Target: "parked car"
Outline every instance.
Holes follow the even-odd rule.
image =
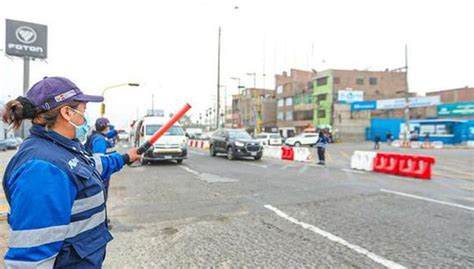
[[[285,144],[288,145],[298,147],[305,145],[314,146],[316,143],[318,139],[319,135],[318,133],[302,133],[294,137],[288,138],[285,140]]]
[[[0,151],[6,151],[7,149],[7,144],[6,140],[0,140]]]
[[[122,130],[118,131],[118,140],[121,141],[127,141],[129,139],[129,135],[125,130]]]
[[[2,141],[4,141],[5,142],[7,149],[11,149],[16,150],[20,145],[23,141],[24,140],[18,137],[11,137],[13,138],[8,138]]]
[[[279,134],[275,133],[261,133],[255,136],[255,140],[259,141],[262,145],[282,145],[283,141],[282,137]]]
[[[209,148],[210,152],[210,155],[214,157],[218,153],[226,153],[229,160],[242,157],[252,157],[256,160],[261,160],[263,152],[263,148],[257,140],[251,138],[251,137],[245,130],[239,129],[220,129],[214,133],[210,140],[210,144]]]

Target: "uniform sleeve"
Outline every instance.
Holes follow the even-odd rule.
[[[9,221],[11,232],[5,259],[6,268],[53,268],[56,257],[60,250],[68,232],[73,204],[77,192],[76,188],[65,172],[48,162],[39,160],[31,160],[19,167],[7,181],[6,185],[10,199],[10,210]]]
[[[113,138],[118,135],[118,133],[115,129],[111,129],[106,135],[106,137],[110,139]]]
[[[114,154],[106,155],[94,155],[93,157],[95,164],[96,168],[99,172],[103,180],[109,179],[112,174],[122,169],[123,166],[127,163],[128,163],[129,158],[127,154],[122,155],[118,153],[112,153]]]
[[[104,139],[94,139],[92,142],[92,154],[106,154],[107,148],[108,145],[106,140]]]

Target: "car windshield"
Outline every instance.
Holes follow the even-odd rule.
[[[243,131],[230,131],[229,133],[229,137],[233,139],[251,139],[251,137],[247,132]]]
[[[184,135],[184,133],[183,129],[179,126],[173,126],[163,135],[168,136],[180,136]],[[155,124],[157,125],[147,125],[145,134],[149,136],[153,135],[156,132],[163,126],[161,125]]]
[[[278,135],[271,135],[270,138],[275,139],[277,139],[282,138]]]

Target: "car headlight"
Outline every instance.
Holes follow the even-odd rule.
[[[243,147],[246,145],[242,142],[236,141],[235,144],[235,146],[239,147]]]

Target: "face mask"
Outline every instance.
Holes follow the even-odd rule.
[[[70,124],[76,128],[75,133],[75,138],[76,138],[82,142],[83,142],[86,140],[86,136],[90,128],[89,123],[89,118],[87,113],[83,113],[77,110],[71,108],[73,111],[79,114],[83,117],[84,121],[81,125],[74,124],[72,121],[68,121]]]

